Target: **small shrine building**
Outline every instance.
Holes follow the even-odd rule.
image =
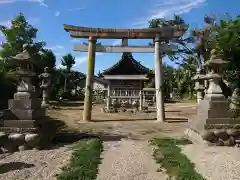
[[[149,79],[149,75],[153,75],[152,74],[151,70],[142,65],[142,64],[133,58],[132,53],[124,52],[121,56],[120,60],[118,61],[113,65],[109,68],[103,71],[102,75],[105,80],[108,80],[108,86],[107,105],[107,109],[109,109],[112,103],[112,101],[117,101],[119,104],[126,103],[130,105],[134,102],[139,104],[139,109],[142,109],[143,103],[143,97],[142,92],[144,85],[144,81],[148,80]]]

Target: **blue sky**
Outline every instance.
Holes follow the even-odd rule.
[[[190,24],[191,27],[197,27],[199,28],[203,26],[203,18],[205,14],[216,14],[217,16],[221,16],[227,12],[234,16],[239,13],[240,1],[238,0],[167,0],[120,0],[116,1],[106,0],[0,0],[0,24],[8,26],[11,19],[20,12],[22,12],[31,24],[39,29],[37,40],[45,41],[47,43],[47,47],[53,50],[57,58],[57,64],[59,67],[61,56],[70,52],[76,57],[76,65],[74,68],[82,72],[86,72],[87,66],[87,53],[79,52],[72,52],[72,46],[74,43],[86,41],[87,40],[74,39],[70,38],[67,32],[64,31],[63,24],[68,24],[92,27],[129,28],[147,27],[148,20],[153,18],[170,17],[174,14],[178,14],[182,16],[185,21]],[[120,55],[119,53],[98,53],[96,57],[96,63],[95,72],[100,71],[112,65],[119,59]],[[135,59],[139,60],[146,66],[150,68],[154,67],[154,58],[153,54],[137,53],[139,54],[134,54]],[[130,40],[128,44],[137,45],[148,44],[149,40]],[[118,44],[120,40],[99,40],[106,45]],[[168,59],[165,59],[166,62],[171,64]]]

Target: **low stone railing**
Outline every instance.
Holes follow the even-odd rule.
[[[31,133],[25,133],[27,134],[21,133],[10,133],[0,132],[0,146],[3,151],[12,152],[19,150],[23,150],[36,148],[40,148],[40,143],[41,137],[39,134]]]

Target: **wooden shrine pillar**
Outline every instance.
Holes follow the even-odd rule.
[[[89,37],[88,44],[88,68],[86,81],[85,94],[84,105],[83,120],[86,121],[91,121],[92,108],[92,104],[93,84],[94,73],[95,65],[95,59],[96,43],[96,39],[92,37]]]
[[[142,111],[143,109],[143,81],[140,81],[140,85],[139,98],[139,110]]]
[[[162,59],[162,55],[160,49],[160,39],[158,34],[155,38],[155,81],[156,97],[156,101],[157,117],[157,121],[160,122],[164,122],[165,118],[165,114],[163,90],[163,76]]]

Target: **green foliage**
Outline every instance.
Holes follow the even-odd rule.
[[[6,103],[9,101],[7,100],[11,98],[13,94],[16,90],[16,86],[17,80],[15,77],[15,76],[8,74],[5,67],[6,65],[5,61],[2,59],[0,59],[0,92],[0,109],[6,109],[8,104]]]
[[[38,29],[35,28],[27,22],[23,14],[21,13],[15,17],[11,22],[11,27],[6,27],[2,26],[1,25],[0,30],[5,37],[6,41],[2,44],[2,48],[0,51],[0,57],[1,57],[8,62],[7,60],[14,56],[23,51],[23,46],[24,44],[28,44],[29,46],[28,50],[33,59],[37,61],[37,70],[39,69],[38,66],[39,65],[41,66],[42,59],[41,58],[40,51],[43,51],[43,47],[45,46],[45,42],[36,42],[35,40],[37,35]],[[41,69],[40,71],[41,73],[43,69]]]
[[[71,158],[70,163],[67,167],[63,168],[63,172],[59,175],[57,176],[57,180],[95,180],[97,176],[98,170],[98,166],[101,162],[101,160],[100,156],[103,148],[102,143],[100,139],[91,139],[89,140],[83,140],[78,142],[74,147],[74,151]]]
[[[68,54],[63,56],[61,60],[61,62],[62,66],[66,67],[67,72],[70,72],[71,70],[71,69],[75,63],[75,57],[73,57],[70,53]]]
[[[9,27],[0,26],[0,30],[5,37],[5,42],[3,42],[2,47],[0,51],[1,63],[1,76],[0,83],[1,87],[6,87],[1,89],[0,97],[1,96],[5,97],[1,99],[4,104],[3,107],[6,108],[7,101],[13,94],[16,90],[16,77],[15,79],[12,74],[11,78],[7,73],[14,68],[9,62],[10,57],[14,56],[23,51],[23,45],[26,44],[28,45],[28,50],[32,58],[35,62],[35,70],[38,75],[43,72],[44,67],[48,67],[52,70],[55,66],[56,58],[52,51],[44,48],[45,44],[44,42],[37,42],[35,41],[37,34],[38,30],[28,23],[22,13],[18,14],[11,22],[11,26]],[[38,85],[37,84],[39,80],[36,77],[33,81],[34,85]]]
[[[81,90],[76,90],[76,93],[74,94],[71,93],[72,88],[73,89],[77,89],[77,85],[78,86],[81,79],[82,79],[83,75],[82,73],[76,71],[72,71],[69,73],[67,73],[65,69],[54,69],[52,77],[52,82],[54,82],[52,85],[51,98],[54,100],[59,100],[61,96],[62,99],[70,99],[81,100],[84,98],[83,94]],[[64,88],[65,82],[65,81],[66,74],[68,74],[68,81],[66,89],[66,92]]]
[[[212,33],[214,36],[212,43],[216,49],[218,53],[222,56],[224,60],[229,61],[229,63],[224,74],[225,79],[229,82],[232,88],[233,89],[238,88],[236,87],[240,88],[240,60],[239,62],[240,56],[240,16],[239,16],[235,18],[236,19],[230,18],[225,20],[221,20],[218,24],[215,24],[212,28]]]
[[[185,155],[181,153],[181,148],[177,145],[186,145],[192,143],[185,139],[179,139],[161,138],[157,138],[152,141],[153,144],[157,146],[157,148],[154,153],[154,156],[157,162],[158,163],[159,163],[167,170],[167,174],[171,177],[175,177],[176,180],[204,180],[204,179],[200,174],[195,171],[195,166]]]
[[[190,44],[194,42],[194,41],[193,37],[189,36],[188,37],[186,33],[185,34],[180,37],[165,41],[164,43],[166,43],[174,45],[178,47],[177,51],[170,51],[162,54],[165,56],[166,55],[168,56],[170,60],[174,61],[176,63],[181,63],[184,58],[190,54],[192,54],[194,53],[194,49],[191,48]],[[174,26],[176,25],[185,27],[185,31],[187,32],[187,30],[189,26],[180,16],[176,15],[174,15],[173,19],[169,20],[167,20],[163,18],[153,19],[150,21],[149,22],[149,27],[152,28]]]
[[[0,51],[0,55],[3,59],[8,58],[17,54],[23,51],[22,47],[24,44],[35,45],[40,45],[37,47],[41,48],[42,47],[44,43],[35,44],[33,40],[34,38],[35,40],[36,36],[38,30],[28,23],[25,18],[23,14],[20,13],[19,15],[14,18],[11,22],[11,27],[9,28],[2,26],[1,25],[1,29],[0,29],[4,36],[5,36],[6,40],[2,45],[2,50]]]
[[[62,67],[63,65],[66,69],[65,76],[64,91],[67,92],[68,78],[68,77],[70,74],[72,68],[75,63],[75,57],[73,57],[70,53],[65,55],[64,55],[61,60]]]
[[[196,71],[196,66],[197,68],[196,61],[192,58],[194,57],[189,56],[188,58],[179,68],[175,68],[171,66],[164,63],[163,65],[164,79],[163,90],[165,99],[169,99],[170,97],[169,96],[172,92],[174,100],[176,98],[178,98],[176,99],[183,98],[186,94],[190,100],[193,98],[194,90],[194,83],[191,78],[193,77]],[[147,84],[146,87],[155,87],[155,82],[153,77]],[[179,97],[175,97],[175,96],[179,96]]]

